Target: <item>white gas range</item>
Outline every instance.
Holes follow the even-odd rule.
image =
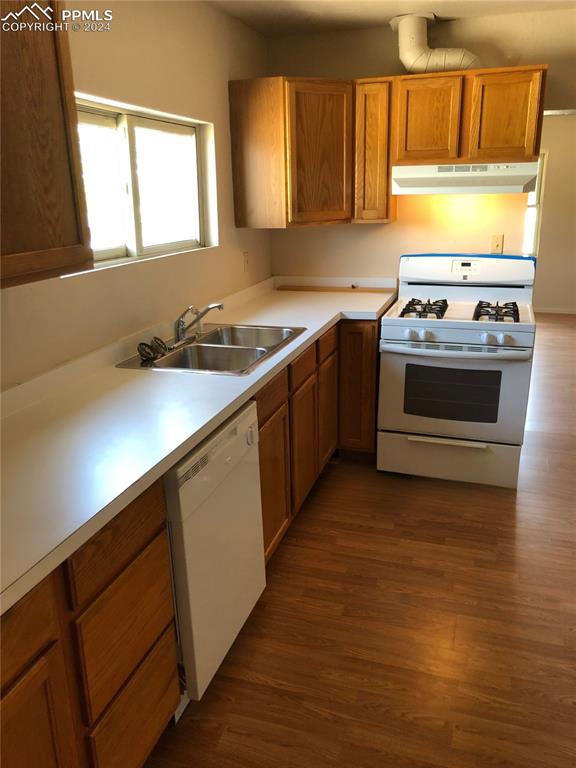
[[[528,257],[445,254],[420,254],[400,257],[399,298],[381,320],[377,461],[379,470],[512,487],[516,487],[528,398],[535,330],[535,321],[531,303],[534,278],[534,260]]]

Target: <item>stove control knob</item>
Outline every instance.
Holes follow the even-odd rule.
[[[513,343],[513,339],[510,335],[503,333],[499,333],[497,337],[498,343],[498,344],[508,346],[512,344]]]
[[[413,340],[418,338],[417,330],[413,329],[406,328],[403,333],[404,338],[408,340]]]
[[[428,330],[424,329],[420,329],[418,333],[418,338],[422,341],[429,341],[433,340],[434,336],[432,332]]]
[[[483,332],[480,336],[481,343],[485,345],[492,345],[496,344],[496,338],[493,334],[485,332]]]

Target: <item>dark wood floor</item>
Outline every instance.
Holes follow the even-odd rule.
[[[574,768],[576,764],[576,358],[576,318],[540,316],[529,415],[518,491],[380,474],[370,467],[344,463],[330,463],[270,564],[267,589],[201,703],[190,706],[177,727],[168,727],[146,768]]]

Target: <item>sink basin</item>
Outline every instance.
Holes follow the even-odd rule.
[[[260,347],[268,350],[276,348],[298,335],[304,329],[298,328],[238,325],[219,326],[201,337],[201,344],[207,344],[246,347]]]
[[[229,325],[216,327],[209,330],[196,341],[185,341],[152,363],[142,363],[138,355],[119,363],[117,367],[124,368],[158,371],[166,370],[239,375],[247,373],[259,363],[307,329],[268,326]]]
[[[226,346],[210,345],[202,343],[185,346],[174,351],[157,360],[152,367],[158,369],[173,369],[205,371],[236,374],[243,373],[267,353],[267,349],[254,347]]]

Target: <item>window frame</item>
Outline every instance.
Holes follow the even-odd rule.
[[[95,268],[112,266],[166,256],[216,246],[218,242],[214,139],[214,125],[189,118],[104,100],[76,93],[76,108],[79,120],[86,114],[89,122],[98,122],[99,117],[108,124],[111,118],[115,120],[120,148],[120,156],[126,203],[124,213],[125,219],[126,241],[125,247],[94,251]],[[139,191],[136,166],[136,146],[134,129],[139,125],[145,127],[162,126],[166,131],[189,135],[191,131],[195,137],[198,204],[198,238],[144,246],[142,240],[142,230],[139,206]]]
[[[112,120],[115,124],[115,130],[118,131],[118,117],[108,112],[98,111],[91,109],[80,109],[77,105],[78,122],[86,122],[98,125],[108,124]],[[92,249],[95,262],[109,261],[122,259],[126,259],[129,255],[126,243],[116,248],[102,249]],[[82,112],[82,121],[80,118],[80,112]],[[122,215],[126,215],[125,209]],[[120,162],[123,159],[119,157]]]

